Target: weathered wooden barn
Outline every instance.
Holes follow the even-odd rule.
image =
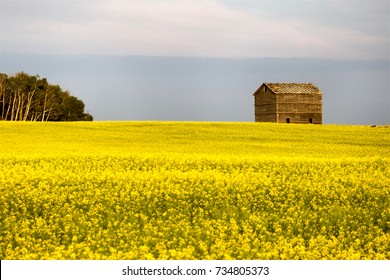
[[[255,121],[258,122],[296,123],[305,123],[322,124],[322,92],[314,85],[310,83],[264,83],[254,92],[255,106]]]

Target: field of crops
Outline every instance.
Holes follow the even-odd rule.
[[[238,123],[164,122],[106,122],[48,123],[0,122],[0,259],[390,259],[390,127]]]

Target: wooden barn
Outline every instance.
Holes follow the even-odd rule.
[[[310,83],[264,83],[254,92],[255,112],[255,121],[258,122],[296,123],[305,123],[322,124],[322,92],[314,85]]]

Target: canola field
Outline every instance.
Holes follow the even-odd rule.
[[[0,122],[0,259],[272,259],[386,259],[390,259],[390,127],[240,123],[184,122],[88,122],[64,123]]]

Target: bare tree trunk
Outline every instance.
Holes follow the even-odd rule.
[[[43,109],[42,116],[42,120],[40,121],[44,122],[45,115],[46,111],[47,102],[48,90],[46,90],[45,95]]]
[[[19,115],[18,119],[19,121],[23,120],[23,111],[24,105],[23,107],[24,103],[24,94],[22,94],[19,98]]]
[[[5,120],[9,119],[8,118],[9,113],[10,111],[11,105],[12,104],[8,103],[7,111],[5,115]],[[11,101],[11,97],[10,95],[10,99]]]
[[[18,102],[17,109],[15,117],[15,120],[22,120],[22,111],[23,99],[21,94],[19,90],[18,92]]]
[[[0,82],[0,94],[2,105],[2,110],[1,119],[4,120],[5,108],[5,103],[6,87],[6,79],[4,78],[2,78]]]
[[[35,112],[34,115],[33,115],[31,120],[34,121],[38,121],[41,116],[41,113]]]
[[[42,122],[47,121],[48,121],[51,112],[53,108],[53,104],[52,100],[53,100],[55,96],[52,93],[50,97],[49,94],[49,90],[47,90],[45,94],[43,109],[42,114]],[[50,109],[49,107],[50,105]]]
[[[14,96],[12,104],[11,117],[11,121],[15,120],[15,111],[16,107],[15,109],[17,98],[17,94],[16,89],[14,92]]]
[[[26,108],[24,114],[23,120],[26,121],[31,107],[33,97],[35,93],[36,89],[34,87],[34,90],[29,92],[28,91],[27,99],[27,103]]]
[[[6,95],[5,91],[2,95],[2,114],[1,119],[4,120],[6,119],[6,114],[5,110],[6,111],[5,107],[6,103]],[[8,107],[9,109],[9,106]]]
[[[46,116],[46,123],[48,121],[50,114],[52,110],[53,106],[48,110],[47,118]]]
[[[6,103],[6,97],[5,99],[6,94],[5,91],[2,95],[2,110],[1,119],[4,120],[5,120],[6,112],[6,105],[5,101]]]

